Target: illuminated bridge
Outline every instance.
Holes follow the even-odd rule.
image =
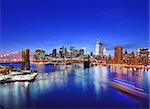
[[[16,62],[22,62],[22,50],[17,50],[12,52],[2,53],[0,55],[0,63]],[[56,57],[58,58],[49,57],[48,61],[45,62],[48,63],[54,64],[61,63],[81,63],[85,60],[84,59],[83,57],[69,58],[62,58]],[[90,59],[91,63],[99,64],[100,63],[105,63],[104,61],[100,60],[96,60],[94,57],[90,56]],[[30,61],[33,62],[38,62],[33,60],[34,51],[30,51]],[[44,60],[43,61],[44,63]]]

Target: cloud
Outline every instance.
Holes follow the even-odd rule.
[[[123,43],[119,45],[120,44],[116,45],[110,43],[108,44],[109,43],[104,43],[104,45],[106,49],[111,51],[112,49],[113,51],[116,46],[121,46],[125,49],[128,49],[133,50],[131,49],[136,50],[139,48],[149,48],[147,44],[145,42],[144,44],[141,42],[132,42],[128,43],[124,43],[123,45]],[[143,46],[144,45],[146,46]]]
[[[139,43],[132,42],[134,43],[129,43],[122,45],[124,48],[129,49],[134,49],[143,48],[143,44],[139,42]],[[148,49],[148,46],[144,46],[147,47]]]

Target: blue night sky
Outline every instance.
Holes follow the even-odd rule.
[[[36,48],[41,48],[47,51],[47,52],[51,52],[53,48],[58,48],[64,45],[68,47],[71,45],[75,46],[78,49],[82,47],[86,47],[87,52],[95,50],[95,42],[98,37],[104,45],[110,54],[115,46],[122,45],[126,49],[130,51],[135,51],[139,48],[148,47],[149,33],[149,24],[148,20],[149,14],[149,1],[147,0],[1,0],[1,39],[0,37],[1,52],[19,50],[24,48],[28,48],[32,50]]]

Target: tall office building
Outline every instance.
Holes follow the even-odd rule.
[[[22,69],[26,70],[30,70],[30,61],[29,57],[30,59],[29,54],[29,49],[26,49],[22,50]]]
[[[59,55],[62,59],[64,57],[63,53],[63,49],[65,48],[60,48],[59,51]]]
[[[84,49],[81,48],[79,51],[79,55],[82,56],[84,56]]]
[[[90,56],[93,56],[93,52],[90,52]]]
[[[96,41],[96,45],[95,54],[96,56],[100,56],[100,58],[103,58],[103,44],[99,42],[98,38]]]
[[[114,53],[114,63],[117,64],[121,64],[123,59],[123,47],[119,46],[117,46],[116,48],[115,46]]]
[[[66,54],[67,50],[66,52],[66,48],[64,48],[64,46],[60,48],[59,51],[59,56],[62,58],[64,58]]]
[[[57,55],[57,50],[55,49],[53,49],[52,54],[53,57],[56,57]]]

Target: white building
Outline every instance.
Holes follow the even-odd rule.
[[[101,43],[100,42],[97,38],[96,43],[95,54],[96,56],[100,56],[102,59],[103,55],[103,44]]]

